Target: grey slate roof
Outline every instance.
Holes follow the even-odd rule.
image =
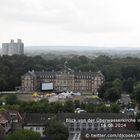
[[[65,73],[70,74],[75,76],[75,79],[88,79],[92,77],[94,78],[98,73],[99,72],[95,73],[97,72],[80,72],[74,71],[76,72],[72,71],[67,71],[63,70],[61,71],[56,72],[54,71],[29,71],[23,75],[23,77],[26,76],[38,76],[36,77],[45,76],[53,76],[51,77],[55,78],[57,74],[61,74]],[[101,76],[103,76],[102,73]]]
[[[35,71],[35,75],[38,76],[48,76],[46,75],[51,76],[56,76],[56,73],[51,71]]]
[[[54,115],[53,114],[41,113],[27,113],[25,117],[25,124],[23,125],[28,126],[41,126],[46,124],[50,118],[54,117]]]
[[[131,101],[130,95],[128,94],[122,94],[121,96],[120,103],[123,103],[124,105],[128,105]]]
[[[78,113],[80,114],[76,113],[61,113],[57,115],[59,116],[58,117],[59,119],[64,121],[66,118],[77,119],[98,119],[96,118],[105,119],[126,119],[129,117],[125,114],[119,113],[80,113],[82,114]]]
[[[84,77],[84,79],[88,79],[92,77],[95,77],[96,76],[96,72],[75,72],[75,78],[79,79],[79,78],[83,79]]]

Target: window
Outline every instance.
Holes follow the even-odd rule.
[[[70,123],[70,131],[74,131],[74,123]]]
[[[16,118],[16,114],[11,114],[10,117],[12,118]]]
[[[104,130],[104,129],[106,125],[107,124],[101,123],[100,125],[100,129],[103,130]]]
[[[95,123],[94,125],[94,129],[97,130],[98,128],[98,123]]]
[[[86,123],[83,123],[82,125],[82,129],[85,130],[86,130]]]
[[[89,123],[88,126],[88,130],[92,130],[92,123]]]
[[[40,128],[38,127],[36,127],[36,130],[40,130]]]
[[[34,130],[32,126],[30,129],[30,130]]]
[[[111,130],[113,126],[112,123],[107,123],[106,126],[106,130]]]
[[[80,131],[80,123],[76,123],[76,131]]]

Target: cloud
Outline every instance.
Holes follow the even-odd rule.
[[[0,39],[5,41],[5,39],[16,35],[20,36],[29,42],[37,41],[39,42],[54,43],[68,43],[81,42],[83,43],[100,45],[107,44],[120,44],[120,43],[128,45],[134,41],[134,44],[140,45],[139,36],[140,27],[139,26],[140,22],[139,15],[140,11],[139,7],[140,1],[138,0],[77,0],[0,0],[0,26],[1,34]]]
[[[4,19],[8,20],[12,20],[28,22],[40,22],[45,23],[43,22],[50,24],[50,23],[53,24],[62,23],[62,24],[66,22],[72,22],[74,18],[75,21],[76,19],[77,14],[77,10],[75,7],[72,3],[67,3],[63,1],[65,0],[61,0],[58,2],[54,0],[51,0],[51,2],[46,0],[47,1],[41,0],[18,0],[16,7],[12,2],[12,5],[9,5],[6,7],[5,8],[7,2],[8,4],[8,1],[3,3],[5,6],[2,6],[1,9],[1,17]],[[15,1],[17,0],[13,0]]]

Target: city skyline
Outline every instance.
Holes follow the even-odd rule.
[[[77,46],[113,47],[120,47],[139,48],[140,46],[139,34],[140,30],[139,23],[140,25],[139,15],[140,11],[139,7],[140,1],[138,0],[133,1],[129,0],[92,0],[84,1],[86,0],[54,0],[50,1],[42,0],[0,0],[0,28],[1,32],[0,39],[0,43],[5,42],[12,38],[21,38],[27,46]]]

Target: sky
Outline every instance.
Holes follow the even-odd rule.
[[[0,43],[8,42],[13,39],[21,38],[26,46],[52,45],[53,46],[75,46],[108,47],[135,47],[140,48],[140,0],[0,0]]]

